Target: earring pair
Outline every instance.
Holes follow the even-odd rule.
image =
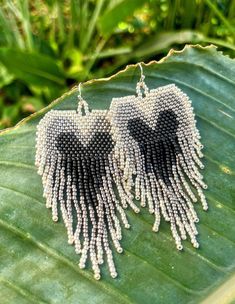
[[[79,85],[78,106],[77,111],[62,111],[52,110],[48,112],[40,122],[37,129],[36,155],[35,162],[42,180],[47,207],[52,209],[52,217],[55,222],[59,219],[59,208],[67,230],[69,243],[74,244],[76,253],[81,254],[79,266],[84,269],[88,257],[91,261],[94,277],[100,279],[100,266],[106,258],[111,276],[115,278],[117,273],[113,258],[112,245],[120,254],[123,250],[120,244],[122,236],[121,227],[130,228],[125,211],[128,207],[138,214],[139,208],[134,200],[139,201],[142,207],[148,206],[149,212],[154,214],[155,219],[152,231],[158,231],[161,217],[170,222],[172,234],[179,250],[183,249],[181,241],[189,236],[194,247],[200,246],[196,240],[197,230],[195,224],[199,220],[192,204],[198,199],[190,187],[195,188],[202,203],[203,209],[207,211],[207,204],[202,189],[207,187],[204,182],[198,168],[203,168],[200,158],[202,158],[200,138],[190,100],[182,91],[173,84],[150,90],[145,83],[142,65],[140,63],[141,76],[136,87],[136,95],[113,98],[109,110],[90,110],[87,103],[81,96],[81,85]]]

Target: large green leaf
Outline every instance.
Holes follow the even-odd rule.
[[[235,296],[235,166],[234,162],[235,140],[235,103],[234,99],[235,87],[235,61],[222,55],[213,47],[188,46],[181,52],[173,51],[165,58],[159,62],[152,62],[144,67],[146,82],[150,88],[174,82],[192,98],[205,149],[205,179],[209,187],[206,193],[210,208],[208,212],[203,212],[199,204],[195,206],[201,219],[198,225],[201,248],[195,250],[188,241],[184,242],[184,252],[178,252],[172,239],[168,223],[162,223],[159,234],[155,234],[150,230],[154,218],[144,209],[141,215],[128,214],[133,229],[124,232],[123,246],[125,250],[123,255],[115,254],[115,259],[120,276],[116,279],[111,279],[105,266],[102,270],[104,278],[98,282],[94,280],[91,270],[79,270],[78,260],[73,247],[68,245],[66,232],[62,222],[52,223],[50,211],[46,210],[42,192],[41,181],[34,166],[35,142],[35,132],[37,123],[49,109],[75,109],[77,102],[75,89],[53,102],[50,106],[26,119],[16,127],[2,133],[0,137],[0,270],[0,303],[154,303],[197,303],[203,300],[208,303],[229,303]],[[121,96],[134,93],[136,82],[139,78],[140,71],[136,64],[108,79],[91,81],[85,84],[82,93],[92,108],[108,109],[112,96]]]
[[[0,62],[6,67],[9,72],[19,79],[30,85],[42,87],[51,86],[63,86],[65,82],[65,76],[61,68],[58,66],[56,61],[50,57],[40,54],[11,48],[1,47],[0,50]]]

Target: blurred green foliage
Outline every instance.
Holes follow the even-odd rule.
[[[113,73],[128,63],[160,58],[168,52],[171,47],[181,49],[185,43],[200,43],[204,45],[211,43],[218,45],[223,52],[234,58],[235,44],[235,0],[70,0],[63,1],[55,0],[37,0],[33,1],[23,0],[0,0],[0,129],[13,125],[23,117],[41,108],[60,95],[72,86],[80,81],[107,76]]]

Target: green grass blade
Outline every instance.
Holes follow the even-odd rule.
[[[230,32],[234,38],[235,40],[235,28],[223,14],[211,0],[205,0],[205,1],[207,4],[219,19],[220,19]]]
[[[28,0],[18,0],[18,5],[20,9],[21,13],[21,17],[22,27],[23,27],[26,39],[27,47],[30,51],[34,49],[34,44],[33,39],[31,26],[30,17],[29,5]]]
[[[81,50],[84,52],[89,44],[93,34],[96,26],[97,24],[97,20],[101,12],[101,10],[105,1],[106,0],[98,0],[96,3],[96,5],[93,13],[87,28],[87,32],[85,36],[84,37],[83,41],[81,43]]]

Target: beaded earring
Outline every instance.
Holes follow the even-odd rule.
[[[198,232],[195,225],[199,220],[192,203],[197,201],[197,197],[191,189],[192,185],[196,190],[205,211],[209,208],[202,190],[207,188],[199,169],[204,167],[200,160],[203,155],[201,151],[203,147],[200,142],[200,138],[190,100],[174,83],[151,90],[145,85],[142,67],[140,63],[141,76],[136,88],[137,95],[127,96],[120,98],[113,98],[110,109],[110,113],[113,136],[115,140],[115,156],[120,162],[120,167],[127,192],[132,192],[132,185],[134,185],[135,198],[140,201],[141,206],[148,206],[149,212],[155,214],[155,220],[152,230],[158,232],[161,216],[170,223],[172,234],[178,250],[184,249],[181,240],[185,240],[188,234],[194,247],[199,247],[196,237]]]
[[[111,133],[111,128],[108,116],[108,111],[94,110],[90,112],[87,104],[81,96],[81,89],[79,84],[78,107],[77,111],[66,111],[52,110],[45,115],[38,125],[37,130],[36,157],[35,163],[41,176],[46,200],[46,207],[52,209],[52,220],[58,221],[60,208],[64,223],[67,229],[68,239],[68,244],[74,244],[76,253],[81,254],[79,266],[84,269],[89,254],[95,279],[100,279],[100,266],[106,257],[110,273],[114,279],[117,275],[110,243],[112,242],[117,252],[121,253],[123,250],[120,244],[122,236],[121,225],[128,229],[130,226],[124,211],[128,205],[136,212],[140,211],[132,201],[133,196],[126,193],[122,183],[121,172],[114,154],[114,144]],[[116,197],[113,188],[115,184],[119,194],[119,202]]]

